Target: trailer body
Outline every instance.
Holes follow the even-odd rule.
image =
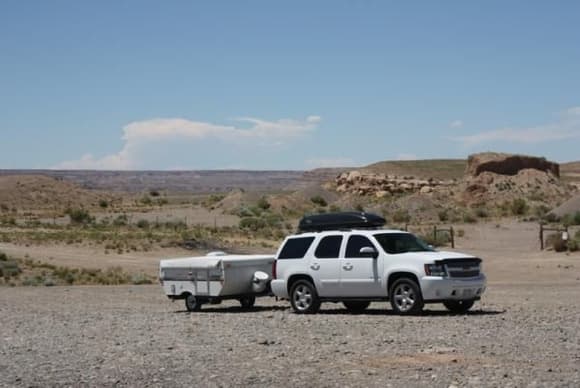
[[[275,255],[229,255],[221,253],[211,253],[205,256],[160,260],[159,279],[165,293],[170,299],[183,299],[194,297],[198,303],[219,303],[225,299],[240,299],[243,305],[242,298],[254,297],[269,294],[269,282],[272,276],[272,267],[275,260]]]

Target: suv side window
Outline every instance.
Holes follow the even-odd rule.
[[[364,247],[374,247],[374,245],[367,237],[359,235],[351,235],[348,240],[346,251],[345,258],[368,258],[368,255],[362,254],[360,253],[360,249]]]
[[[315,258],[339,258],[340,249],[343,237],[340,235],[334,235],[330,236],[326,236],[321,239],[315,252]]]
[[[303,258],[313,241],[315,237],[302,237],[298,238],[294,238],[288,239],[286,243],[279,254],[278,259],[299,259]]]

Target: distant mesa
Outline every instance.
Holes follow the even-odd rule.
[[[470,155],[468,159],[466,173],[468,175],[474,177],[478,176],[484,172],[490,172],[502,175],[516,175],[521,171],[527,169],[533,169],[553,174],[556,177],[560,178],[560,169],[559,164],[549,161],[542,157],[536,157],[532,156],[487,152]]]

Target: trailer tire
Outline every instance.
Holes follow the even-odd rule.
[[[242,308],[245,309],[249,309],[253,307],[256,299],[255,296],[245,296],[239,299]]]
[[[190,312],[196,312],[201,310],[201,308],[202,304],[200,299],[195,296],[191,294],[188,294],[185,299],[185,303],[186,309]]]

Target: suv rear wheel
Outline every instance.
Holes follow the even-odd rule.
[[[393,309],[397,314],[404,315],[418,314],[422,311],[424,304],[420,289],[416,282],[414,280],[407,278],[400,278],[394,283],[389,294],[389,298]]]
[[[299,314],[314,314],[320,309],[320,301],[314,285],[310,282],[306,280],[297,280],[292,286],[290,294],[290,302],[295,312]]]

